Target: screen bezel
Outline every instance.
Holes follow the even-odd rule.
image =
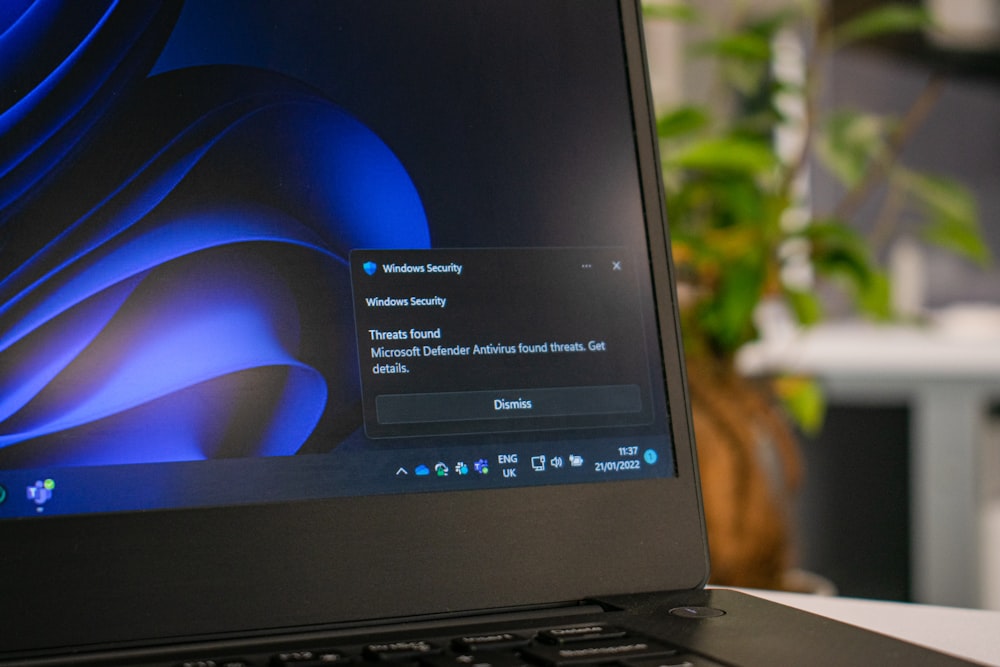
[[[665,479],[462,492],[344,498],[283,504],[6,521],[0,525],[3,611],[0,656],[84,646],[96,648],[124,642],[157,642],[427,614],[573,601],[603,595],[698,587],[707,579],[707,555],[668,244],[638,1],[620,0],[623,33],[655,295],[678,476]]]

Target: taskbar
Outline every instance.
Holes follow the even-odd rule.
[[[175,509],[285,502],[354,496],[457,491],[669,477],[675,475],[672,451],[666,437],[645,435],[628,438],[600,438],[589,440],[559,440],[480,447],[430,447],[289,456],[83,467],[59,467],[24,470],[0,470],[0,519]]]

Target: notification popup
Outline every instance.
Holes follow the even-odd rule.
[[[627,251],[621,248],[534,248],[518,249],[354,250],[350,258],[366,434],[369,438],[595,427],[647,423],[651,420],[650,380],[635,270]]]

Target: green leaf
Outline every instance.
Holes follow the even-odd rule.
[[[703,128],[709,123],[710,117],[705,109],[695,106],[683,106],[661,116],[657,121],[657,132],[659,137],[665,139],[672,138],[693,133]]]
[[[941,177],[909,171],[902,175],[905,184],[909,185],[909,190],[933,211],[936,215],[960,223],[970,229],[978,228],[978,220],[975,201],[968,190],[954,181]]]
[[[976,202],[970,191],[959,183],[943,178],[910,171],[899,171],[893,179],[901,185],[920,203],[927,221],[922,231],[923,238],[930,243],[966,258],[982,266],[988,265],[991,261],[991,253],[982,236]]]
[[[955,226],[944,222],[930,225],[923,231],[922,236],[928,242],[966,258],[984,267],[992,264],[992,254],[979,233],[960,226]]]
[[[770,40],[782,30],[789,26],[799,23],[813,21],[815,12],[809,6],[810,2],[793,4],[787,2],[790,6],[758,16],[747,25],[746,31],[759,35]]]
[[[668,165],[680,168],[713,171],[727,171],[751,174],[757,174],[772,171],[779,163],[772,147],[766,142],[744,138],[732,137],[706,139],[695,142],[667,158]]]
[[[823,317],[823,308],[821,300],[816,293],[806,291],[786,289],[785,292],[785,298],[795,316],[798,323],[803,325],[808,326],[818,323]]]
[[[860,182],[875,160],[884,150],[887,142],[888,122],[886,118],[877,115],[844,110],[831,114],[824,124],[817,141],[817,155],[826,167],[848,188],[855,186]]]
[[[817,381],[810,378],[783,376],[776,379],[774,385],[775,391],[782,403],[794,422],[808,435],[814,435],[818,433],[822,426],[826,410],[825,394]]]
[[[741,174],[713,175],[710,181],[710,190],[716,215],[715,228],[748,228],[755,231],[766,214],[767,208],[767,193],[751,178]]]
[[[700,19],[699,15],[695,9],[689,6],[682,4],[665,4],[653,2],[642,2],[642,13],[646,18],[659,19],[688,23],[696,22]]]
[[[852,228],[838,221],[827,221],[810,224],[799,233],[810,241],[812,261],[818,275],[845,284],[859,309],[868,314],[879,319],[887,319],[891,313],[890,288],[888,279],[875,262],[870,249],[861,235]]]
[[[762,292],[764,274],[761,266],[753,261],[746,261],[724,267],[725,271],[712,299],[706,301],[702,315],[701,322],[713,341],[726,353],[733,352],[741,345],[752,339],[754,335],[753,314]]]
[[[732,171],[675,169],[668,173],[665,182],[670,184],[667,197],[668,212],[672,230],[679,231],[685,228],[704,237],[712,230],[724,229],[730,232],[736,228],[757,228],[770,209],[767,191],[756,182],[753,176]]]
[[[869,316],[878,320],[889,321],[892,317],[891,282],[885,271],[877,270],[872,272],[868,280],[860,286],[856,296],[857,303],[861,311]]]
[[[749,59],[732,58],[720,60],[720,70],[726,83],[737,93],[743,97],[752,98],[758,95],[763,86],[767,84],[771,72],[770,61]]]
[[[864,240],[856,230],[845,223],[835,218],[816,220],[802,228],[795,236],[805,238],[814,244],[814,251],[825,246],[837,247],[846,246],[858,248],[863,248]]]
[[[842,24],[833,31],[834,43],[839,46],[858,41],[886,35],[918,31],[931,25],[930,17],[924,9],[900,3],[892,3],[873,8]]]
[[[829,245],[814,249],[812,256],[813,262],[817,272],[821,277],[839,279],[848,283],[858,292],[862,291],[872,282],[874,270],[867,256],[857,248],[851,245]]]
[[[764,35],[746,31],[723,36],[717,39],[705,41],[695,45],[694,50],[696,54],[735,59],[739,61],[750,61],[769,62],[771,58],[771,44],[769,39]]]

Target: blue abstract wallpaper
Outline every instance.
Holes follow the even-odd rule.
[[[403,163],[372,130],[313,87],[276,71],[227,63],[178,68],[151,75],[181,13],[181,2],[6,0],[0,4],[0,469],[160,462],[324,452],[361,425],[347,255],[351,248],[429,247],[430,237],[423,204]]]

